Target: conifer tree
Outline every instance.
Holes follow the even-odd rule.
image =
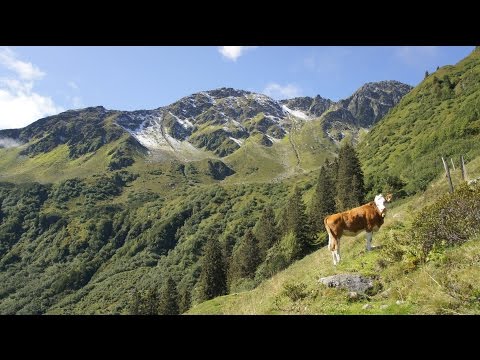
[[[307,253],[310,240],[310,236],[311,232],[305,206],[300,189],[296,186],[293,193],[288,200],[281,219],[280,226],[282,237],[292,232],[296,243],[293,253],[292,259],[298,259],[302,257]]]
[[[137,289],[133,289],[131,296],[131,300],[129,306],[129,314],[132,315],[140,315],[141,313],[142,302],[142,298],[139,291]]]
[[[143,311],[141,311],[142,314],[147,315],[158,315],[158,302],[159,298],[158,293],[156,288],[151,288],[145,293],[144,302],[144,307]]]
[[[332,180],[331,171],[332,165],[327,161],[325,165],[320,170],[320,171],[310,211],[310,221],[312,229],[312,235],[316,235],[320,231],[324,230],[324,225],[323,221],[326,216],[335,213],[335,187]]]
[[[199,282],[200,287],[199,292],[200,301],[204,301],[226,294],[226,275],[224,258],[222,252],[219,242],[214,238],[210,238],[206,243],[202,260],[201,272]]]
[[[230,285],[234,281],[241,278],[248,278],[252,279],[254,278],[257,267],[261,261],[260,260],[257,241],[252,231],[249,229],[240,242],[238,247],[234,250],[229,271],[229,281]]]
[[[273,210],[271,206],[266,206],[263,210],[261,215],[255,227],[254,233],[258,241],[259,255],[262,262],[265,258],[268,250],[277,242],[279,237],[278,230],[275,223],[275,215]]]
[[[179,313],[182,314],[189,310],[191,305],[191,294],[189,289],[186,285],[185,287],[179,289],[179,298],[178,302],[179,308]]]
[[[360,205],[363,203],[365,194],[363,173],[357,153],[351,144],[347,142],[340,149],[338,160],[338,167],[336,183],[336,211],[343,211]]]
[[[176,285],[170,275],[168,277],[165,284],[161,289],[158,307],[158,313],[161,315],[179,315],[178,296]]]

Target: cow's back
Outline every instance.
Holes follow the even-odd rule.
[[[368,231],[377,230],[382,225],[384,220],[377,210],[374,201],[350,210],[325,217],[325,225],[329,227],[336,236],[349,235],[355,235],[364,230]]]

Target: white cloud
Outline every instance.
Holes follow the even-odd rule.
[[[301,89],[295,85],[289,84],[283,86],[277,83],[270,83],[263,89],[262,93],[275,99],[285,99],[297,97],[301,96]]]
[[[31,63],[17,59],[17,55],[9,48],[0,48],[0,65],[14,73],[6,78],[0,78],[0,129],[11,128],[21,128],[43,117],[61,112],[63,108],[55,104],[53,100],[49,97],[41,95],[33,91],[35,81],[42,78],[47,74]]]
[[[79,88],[78,84],[77,83],[73,81],[69,81],[67,84],[68,86],[74,90],[78,90]]]
[[[6,148],[17,147],[21,145],[21,143],[20,143],[15,140],[11,138],[5,137],[7,138],[0,138],[0,148]]]
[[[247,51],[250,50],[257,48],[257,46],[222,46],[218,48],[218,50],[224,57],[230,60],[235,61]]]
[[[403,62],[409,65],[423,65],[426,59],[434,57],[438,54],[438,46],[402,46],[404,47],[399,47],[395,49],[395,56]]]
[[[20,78],[20,79],[29,81],[38,80],[44,77],[45,73],[36,66],[31,63],[22,61],[16,58],[16,54],[9,48],[5,47],[0,49],[0,65],[2,65],[8,69],[14,71]]]

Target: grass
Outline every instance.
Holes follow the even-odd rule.
[[[480,287],[477,280],[480,275],[480,235],[460,246],[448,249],[434,260],[421,267],[415,267],[408,263],[401,262],[385,265],[381,247],[392,233],[405,231],[417,210],[433,201],[448,190],[448,185],[442,176],[430,185],[424,193],[393,203],[382,229],[373,235],[373,245],[378,247],[370,252],[365,252],[365,236],[361,234],[354,238],[344,236],[341,246],[342,260],[337,267],[333,266],[330,251],[325,247],[301,259],[252,290],[223,296],[194,306],[186,314],[241,314],[245,315],[264,314],[451,314],[480,314]],[[378,277],[380,287],[376,295],[356,301],[349,300],[346,291],[326,287],[318,283],[319,278],[335,274],[351,272]],[[284,294],[290,283],[305,287],[306,297],[300,300],[294,301]],[[480,157],[467,165],[467,171],[472,175],[480,175]],[[454,182],[460,182],[460,173],[453,172]],[[369,303],[368,309],[363,307]]]

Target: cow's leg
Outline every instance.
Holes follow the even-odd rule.
[[[340,238],[338,238],[337,241],[337,245],[335,251],[336,263],[338,264],[340,261]]]
[[[329,248],[332,254],[333,264],[337,266],[336,251],[338,245],[338,242],[333,235],[334,234],[329,233]]]
[[[371,250],[372,232],[366,232],[366,250],[369,251]]]

